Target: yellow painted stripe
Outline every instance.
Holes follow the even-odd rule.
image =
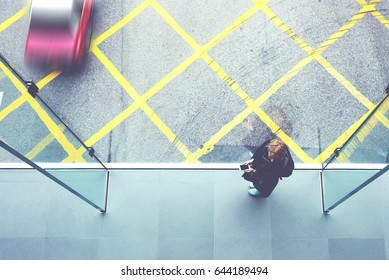
[[[260,6],[265,15],[281,29],[284,33],[295,41],[299,46],[313,57],[336,79],[360,102],[369,109],[375,105],[369,100],[361,93],[342,75],[335,69],[332,66],[327,60],[319,54],[324,51],[331,45],[336,41],[336,36],[333,35],[319,46],[318,50],[313,50],[304,40],[297,36],[297,34],[284,23],[279,19],[277,15],[272,12],[266,5],[261,4]],[[376,8],[373,7],[380,1],[373,2],[368,4],[364,0],[359,3],[364,7],[342,27],[335,33],[342,36],[360,20],[363,18],[364,14],[368,11],[372,11]],[[382,121],[385,126],[388,121],[383,115]],[[262,95],[264,100],[268,98],[266,95]],[[272,91],[268,91],[268,94],[272,95]]]
[[[319,48],[321,48],[319,52],[314,51],[313,49],[292,30],[277,17],[267,6],[262,3],[255,2],[257,5],[271,21],[272,21],[288,36],[292,39],[305,51],[310,54],[310,57],[305,58],[301,61],[290,71],[276,83],[264,94],[257,100],[259,105],[265,101],[284,84],[310,62],[314,58],[320,58],[320,54],[327,48],[336,41],[336,36],[332,36],[322,44]],[[349,22],[338,31],[335,35],[343,35],[360,20],[364,16],[356,15]],[[369,101],[361,94],[358,95],[354,87],[353,95],[358,97],[363,103],[368,104]],[[301,158],[307,154],[296,144],[295,148],[300,151],[297,152],[298,157]],[[344,84],[346,83],[345,79],[340,79],[339,73],[332,68],[333,75],[334,75]],[[322,59],[321,62],[322,66],[327,69],[330,63],[325,64]],[[309,157],[302,161],[307,162],[312,162],[313,160]],[[270,127],[272,126],[270,117],[268,122],[264,122]],[[350,88],[351,83],[347,82],[350,84],[346,84],[346,87]],[[238,95],[241,95],[241,91],[238,91]],[[284,138],[283,141],[288,142]],[[210,146],[208,142],[206,146]],[[361,11],[364,12],[366,8]],[[222,135],[221,131],[218,132]],[[199,153],[198,150],[195,154]],[[267,120],[262,116],[263,119]],[[207,150],[207,147],[204,148]]]
[[[355,98],[369,110],[373,107],[375,107],[375,105],[352,85],[346,78],[333,67],[332,66],[326,59],[321,56],[319,56],[315,59],[319,62],[318,63],[322,65],[327,71],[330,74],[349,91]],[[388,127],[389,121],[384,115],[378,114],[380,118],[380,120],[384,125]]]
[[[168,140],[174,144],[177,148],[184,156],[186,159],[191,153],[187,148],[177,137],[170,129],[152,110],[144,101],[146,100],[140,97],[133,87],[131,85],[122,75],[115,67],[109,59],[96,47],[93,50],[94,53],[108,70],[112,75],[125,90],[134,101],[144,112],[149,118],[165,136]]]
[[[230,122],[225,125],[216,133],[207,140],[202,146],[202,147],[197,150],[193,153],[194,158],[197,159],[201,158],[204,155],[212,151],[215,145],[226,135],[231,131],[245,119],[252,112],[248,109],[247,109],[242,112],[234,117]],[[193,162],[193,159],[187,159],[186,162]]]
[[[133,113],[139,108],[139,103],[140,102],[145,102],[154,95],[161,89],[178,75],[183,72],[186,68],[199,58],[199,54],[195,53],[192,55],[178,66],[161,80],[151,88],[144,94],[141,96],[138,103],[131,104],[128,108],[123,111],[116,117],[108,123],[84,143],[88,146],[92,146],[110,132],[121,123],[125,120]],[[65,162],[70,161],[68,157]],[[102,55],[96,50],[98,55]]]
[[[224,74],[224,70],[216,63],[205,53],[206,49],[201,49],[199,45],[185,32],[169,14],[160,6],[156,2],[152,1],[152,5],[157,11],[174,30],[197,52],[201,51],[203,53],[202,57],[219,76],[224,80],[228,75]],[[214,46],[223,38],[234,30],[240,25],[257,12],[257,8],[253,8],[236,21],[234,23],[230,28],[225,30],[217,36],[206,45],[206,47],[210,48]],[[206,153],[208,153],[213,145],[209,140],[198,150],[191,157],[186,159],[186,162],[190,162],[194,161],[199,158]],[[312,161],[301,149],[297,149],[296,145],[290,144],[296,149],[297,153],[303,152],[303,155],[299,155],[307,160]],[[220,139],[222,135],[227,131],[223,130],[218,132],[218,134],[210,138],[214,140]],[[242,94],[240,97],[244,100],[247,98],[247,94],[243,94],[242,90],[235,90],[238,95]],[[290,138],[286,141],[290,142],[292,140]],[[266,119],[265,117],[262,118]]]
[[[384,17],[380,12],[376,10],[375,6],[380,2],[382,1],[378,0],[376,1],[371,1],[371,3],[369,3],[373,6],[372,8],[373,11],[370,12],[373,16],[385,26],[389,28],[389,20]],[[364,6],[370,4],[363,0],[355,0],[362,6]]]
[[[360,92],[340,73],[324,58],[322,56],[318,57],[317,56],[317,61],[341,84],[360,102],[368,109],[375,105],[374,104]]]
[[[55,137],[51,134],[49,134],[42,140],[33,148],[26,154],[25,153],[25,157],[31,160],[32,160],[38,155],[51,143],[55,140]],[[65,125],[63,125],[62,123],[58,125],[59,129],[63,132],[65,129]]]
[[[314,50],[300,37],[290,28],[269,8],[266,5],[262,4],[257,4],[258,6],[265,15],[284,33],[289,37],[306,52],[310,55]]]
[[[386,27],[389,28],[389,20],[384,17],[380,12],[376,11],[370,13],[372,14],[372,15]]]
[[[7,116],[26,102],[26,100],[24,96],[20,96],[0,112],[0,121],[4,120]],[[42,88],[60,74],[60,72],[53,72],[39,82],[37,84],[38,88]]]
[[[228,123],[225,125],[207,141],[203,144],[201,148],[194,152],[194,157],[199,158],[213,150],[213,147],[225,136],[244,120],[252,112],[252,108],[247,108],[236,116]],[[260,118],[271,130],[274,133],[287,144],[290,149],[297,155],[299,159],[306,163],[314,163],[316,162],[303,151],[300,146],[293,141],[287,134],[283,132],[277,124],[272,121],[270,117],[261,109],[258,106],[255,111],[255,112]],[[188,158],[187,162],[191,161]]]
[[[361,6],[370,5],[375,6],[382,1],[380,0],[370,0],[370,2],[369,3],[364,0],[357,0],[355,1],[361,5]]]
[[[365,7],[362,8],[362,9],[349,20],[337,31],[321,44],[319,46],[316,50],[317,54],[320,55],[329,47],[333,44],[344,35],[362,19],[363,19],[366,14]]]
[[[222,40],[258,12],[258,7],[254,6],[252,7],[226,28],[221,32],[213,38],[202,47],[181,27],[175,20],[158,2],[154,0],[150,0],[151,5],[161,16],[181,37],[185,41],[191,46],[193,50],[197,53],[201,54],[208,51],[215,46]]]
[[[198,51],[202,49],[201,48],[197,43],[174,19],[157,1],[153,0],[148,1],[151,5],[161,16],[182,38],[185,41],[191,46],[194,51]]]
[[[238,28],[249,19],[259,11],[259,9],[257,6],[253,6],[235,21],[220,33],[213,38],[207,43],[203,46],[203,51],[206,52],[213,48],[215,46],[231,33]]]
[[[107,69],[116,80],[126,91],[130,96],[136,103],[139,102],[140,98],[138,94],[128,81],[121,74],[112,63],[103,53],[97,46],[90,50],[92,51],[101,62]]]
[[[277,91],[285,84],[296,75],[307,65],[314,59],[312,56],[307,56],[300,61],[291,69],[283,76],[279,79],[267,90],[260,96],[255,101],[258,106],[262,104]]]
[[[187,41],[193,44],[193,48],[197,49],[197,51],[172,71],[166,76],[157,83],[141,97],[143,102],[147,101],[150,98],[166,85],[168,83],[185,70],[190,65],[196,60],[198,59],[203,52],[208,50],[215,46],[219,42],[238,27],[258,11],[256,7],[250,9],[222,32],[216,36],[206,44],[204,48],[200,48],[194,40],[190,38],[182,28],[180,28],[173,18],[170,17],[158,4],[154,2],[154,8],[156,8],[157,12],[162,13],[167,21],[182,34],[186,37]],[[91,138],[96,140],[103,137],[115,127],[112,124],[118,125],[117,122],[112,122],[114,123],[110,124],[105,128],[101,130],[97,133]],[[184,153],[188,155],[186,158],[195,163],[198,160],[190,153]],[[100,59],[101,53],[96,49],[95,55]]]
[[[328,159],[330,157],[331,157],[336,148],[338,148],[342,146],[351,136],[366,119],[370,113],[375,109],[371,108],[370,110],[366,112],[363,116],[354,123],[341,135],[330,145],[318,156],[315,160],[321,163]]]
[[[259,116],[270,128],[275,127],[271,130],[277,131],[279,137],[286,143],[287,143],[299,158],[306,162],[312,162],[313,160],[289,137],[261,110],[257,107],[266,100],[311,61],[314,59],[310,57],[305,58],[292,69],[283,77],[276,82],[265,94],[261,95],[255,103],[240,87],[208,54],[204,52],[202,57],[211,68],[226,84],[230,86],[239,97],[248,104],[250,111],[243,113],[243,116],[239,115],[215,134],[194,153],[194,158],[200,158],[201,156],[210,152],[218,141],[227,134],[237,125],[243,121],[251,111],[255,111]],[[257,9],[252,8],[237,21],[235,23],[230,32],[227,28],[224,35],[228,34],[245,21],[257,12]],[[268,9],[264,5],[256,3],[256,7],[266,11],[267,15],[272,18],[274,18],[274,14]],[[220,41],[217,35],[214,40],[210,40],[213,43],[208,45],[212,47]],[[300,40],[301,45],[308,47],[310,47],[301,40]],[[286,27],[280,20],[276,24]],[[289,33],[296,39],[297,35]],[[291,29],[285,27],[286,31]],[[312,52],[311,48],[307,51]]]
[[[380,112],[378,112],[375,116],[385,127],[389,129],[389,122],[388,118],[385,117],[384,114],[383,114]]]
[[[150,5],[149,4],[148,1],[144,1],[137,7],[126,16],[102,34],[91,42],[91,48],[97,47],[97,46],[109,37],[111,36],[122,28],[138,15],[146,8]]]
[[[243,23],[258,11],[258,7],[254,7],[250,9],[240,17],[232,24],[210,41],[206,44],[204,48],[200,48],[189,35],[187,35],[183,29],[179,27],[177,23],[161,8],[158,4],[154,2],[154,8],[156,8],[157,12],[162,13],[170,24],[172,26],[185,36],[188,41],[192,44],[195,49],[197,49],[196,53],[191,56],[182,63],[161,80],[142,96],[140,102],[145,102],[155,94],[161,89],[169,82],[186,69],[190,65],[196,60],[197,60],[202,53],[210,49]],[[118,124],[117,122],[113,122],[108,125],[97,133],[91,138],[92,142],[102,138]],[[195,163],[198,160],[190,153],[184,153],[187,155],[186,158]],[[96,50],[96,55],[97,57],[101,56],[100,52]]]
[[[24,97],[29,104],[49,130],[55,137],[64,149],[72,158],[74,160],[78,162],[84,162],[85,160],[79,155],[74,147],[62,132],[57,126],[47,113],[32,96],[28,93],[26,88],[24,86],[12,73],[4,64],[0,62],[0,67]]]
[[[174,20],[168,13],[154,1],[150,1],[153,5],[153,6],[165,19],[184,39],[194,49],[198,52],[203,52],[207,50],[201,49],[197,44]],[[267,95],[261,95],[262,99],[258,99],[258,103],[262,103],[282,86],[289,79],[285,78],[279,80],[277,84],[273,85],[272,89],[267,91]],[[288,31],[289,36],[291,37],[308,51],[312,51],[312,49],[299,38],[294,33],[287,30],[284,25],[284,31]],[[293,73],[293,71],[289,71],[291,77],[293,76],[312,60],[311,58],[305,58],[301,63],[302,67],[296,67],[298,70]],[[159,83],[155,86],[153,91],[149,91],[150,97],[160,90],[165,84],[163,83]],[[220,40],[217,36],[208,44],[204,47],[210,48],[216,45]],[[256,9],[250,9],[247,14],[252,13],[248,18],[258,10]],[[229,33],[228,31],[224,34],[229,34],[233,29]],[[239,27],[239,24],[235,25]],[[277,24],[280,25],[280,22]],[[269,11],[269,9],[266,10]]]
[[[284,133],[278,125],[261,109],[258,106],[255,112],[257,113],[257,114],[261,119],[271,130],[271,131],[279,137],[304,163],[314,163],[314,160],[305,153],[300,146],[293,141],[286,133]]]
[[[29,8],[28,6],[25,7],[21,9],[21,10],[11,17],[2,23],[0,25],[0,32],[4,31],[6,29],[21,18],[26,14]]]
[[[183,72],[195,61],[200,58],[200,53],[193,53],[192,55],[185,60],[179,65],[153,86],[146,92],[141,96],[144,102],[151,98],[153,96],[171,81],[176,77]]]
[[[194,60],[198,59],[198,55],[194,54],[183,62],[160,81],[151,88],[144,94],[141,96],[138,103],[133,103],[116,117],[108,123],[101,129],[84,143],[88,146],[92,146],[110,132],[122,122],[127,119],[130,115],[140,108],[139,103],[142,102],[146,102],[150,98],[156,94],[159,90],[173,79],[179,74],[183,72],[189,65],[193,63]]]
[[[45,86],[50,82],[53,80],[63,72],[60,71],[53,71],[53,72],[49,74],[44,78],[37,83],[36,84],[39,89],[41,89]]]
[[[319,46],[317,50],[314,50],[290,28],[284,23],[266,6],[262,4],[261,9],[269,19],[275,23],[285,34],[291,38],[305,51],[312,57],[316,59],[320,64],[348,90],[363,104],[369,109],[373,104],[365,97],[348,81],[337,71],[333,68],[329,62],[320,55],[323,52],[330,46],[338,39],[342,36],[361,19],[364,17],[360,15],[362,9],[359,13],[353,17],[343,26],[336,32],[326,40]],[[307,64],[303,64],[303,68]],[[268,98],[264,97],[265,101]]]
[[[361,143],[370,135],[374,128],[379,122],[379,118],[377,118],[377,115],[381,115],[386,113],[389,109],[389,99],[386,100],[381,106],[367,122],[363,126],[354,137],[347,145],[343,151],[342,151],[337,159],[338,162],[348,162],[351,156],[358,148]],[[375,107],[367,113],[368,116]],[[365,120],[367,116],[363,116],[363,120]],[[352,133],[356,131],[354,130]]]
[[[316,159],[323,162],[332,155],[335,149],[341,147],[361,125],[367,118],[375,108],[377,106],[374,105],[358,120],[352,125],[336,140]],[[372,128],[376,125],[377,121],[381,121],[382,123],[382,118],[389,109],[389,98],[381,106],[371,119],[374,119],[374,121],[369,120],[370,123],[371,128],[368,133],[370,133]],[[368,134],[366,130],[363,132],[364,137],[367,137]]]
[[[133,103],[123,111],[119,114],[102,128],[84,143],[88,146],[92,146],[100,140],[105,136],[110,133],[113,129],[119,125],[124,121],[137,110],[139,109],[139,106],[135,103]]]
[[[2,121],[11,113],[16,109],[20,107],[20,106],[26,102],[26,99],[23,97],[25,96],[21,96],[16,99],[4,109],[1,111],[0,112],[0,121]]]
[[[368,3],[364,0],[354,0],[362,6],[366,5]]]
[[[206,62],[217,75],[248,105],[247,109],[236,117],[215,134],[194,153],[194,157],[198,159],[205,154],[209,153],[217,142],[231,131],[234,127],[243,121],[251,112],[255,112],[266,125],[292,149],[299,158],[305,162],[313,162],[313,159],[308,156],[293,140],[282,131],[280,127],[271,120],[267,115],[256,103],[221,67],[218,63],[212,59],[207,53],[203,54],[203,58]]]

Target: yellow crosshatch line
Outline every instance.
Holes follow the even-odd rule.
[[[38,155],[50,144],[55,140],[55,137],[52,135],[54,134],[49,134],[41,140],[36,146],[27,153],[24,156],[30,160],[32,160]],[[63,132],[65,129],[65,125],[61,123],[58,126],[61,131]]]
[[[206,44],[203,49],[200,49],[185,60],[167,75],[158,82],[144,94],[140,98],[138,104],[134,104],[131,105],[116,117],[85,142],[89,146],[93,145],[107,134],[139,108],[140,102],[145,102],[154,95],[173,79],[180,74],[195,61],[199,58],[203,52],[209,50],[225,37],[253,15],[258,10],[254,7],[252,8],[232,24]],[[96,42],[103,42],[99,36],[92,45],[91,50],[94,53],[101,53],[97,46]],[[107,34],[114,34],[110,29],[100,36],[107,38]],[[195,162],[196,160],[192,154],[188,154],[186,158],[191,158]],[[113,26],[113,30],[117,31],[117,27]],[[69,161],[69,157],[63,161],[65,162]],[[79,151],[84,152],[81,146]],[[122,24],[123,20],[118,23]],[[130,17],[133,18],[134,14]]]
[[[8,19],[2,23],[0,25],[0,33],[6,29],[21,18],[26,14],[28,10],[28,6],[26,6],[23,8],[18,12]]]
[[[176,146],[176,148],[185,156],[183,157],[188,157],[190,153],[188,149],[177,137],[170,129],[147,104],[146,102],[143,102],[141,97],[135,90],[132,86],[122,75],[116,68],[108,58],[96,47],[94,49],[94,53],[108,70],[112,75],[125,90],[134,101],[139,107],[159,129],[168,139],[172,143]]]
[[[196,53],[192,55],[156,84],[148,91],[140,97],[139,102],[144,103],[175,77],[182,72],[190,65],[196,60],[197,60],[204,51],[202,48],[198,47]],[[192,162],[196,162],[197,158],[193,158],[193,154],[183,145],[173,133],[171,133],[167,126],[162,123],[158,121],[160,130],[163,127],[163,132],[171,142],[175,144],[185,158],[191,158]],[[94,43],[91,49],[94,54],[101,60],[102,58],[105,62],[102,64],[109,63],[106,57],[102,53],[98,48],[96,43]],[[100,139],[111,130],[104,128],[98,132],[99,136],[91,136],[96,139],[96,138]],[[206,48],[210,48],[218,42],[223,36],[219,35],[211,42],[206,45]],[[111,127],[119,125],[116,118],[110,124]],[[229,28],[229,33],[236,29],[239,25],[235,24],[234,26]],[[250,17],[242,18],[240,20],[240,24],[241,24]],[[109,29],[105,34],[101,35],[106,37],[106,34],[114,34]],[[159,119],[156,114],[152,111],[152,117]],[[131,114],[135,111],[132,104],[131,106]],[[95,42],[101,42],[100,37],[98,37]],[[121,117],[126,114],[127,118],[130,114],[125,113],[119,117]],[[115,32],[118,30],[114,25],[113,29]],[[147,1],[151,3],[155,5],[154,1]],[[246,14],[253,14],[251,10]],[[123,26],[123,21],[118,22]],[[134,13],[130,16],[133,18]],[[90,143],[87,139],[86,143]],[[130,111],[130,110],[125,110],[126,112]]]
[[[304,67],[306,65],[315,58],[326,68],[331,67],[332,69],[332,75],[336,77],[343,85],[347,80],[338,78],[342,77],[329,63],[320,56],[326,49],[342,36],[362,18],[366,12],[374,11],[374,6],[370,5],[366,8],[366,4],[357,15],[353,17],[337,32],[319,46],[318,50],[314,50],[293,32],[292,34],[285,33],[293,39],[300,47],[309,52],[311,58],[303,59],[298,67],[289,71],[287,76],[289,79],[279,79],[273,86],[274,91],[267,91],[267,94],[261,95],[257,103],[261,104],[275,92],[288,80]],[[216,143],[236,125],[240,123],[249,113],[246,112],[235,119],[230,123],[225,126],[225,128],[231,127],[228,129],[222,129],[225,133],[219,131],[216,135],[212,136],[211,140],[202,145],[202,149],[197,150],[195,153],[195,158],[198,158],[209,151],[215,143]],[[143,6],[134,12],[128,15],[125,20],[120,21],[120,28],[116,27],[111,28],[115,31],[108,30],[104,35],[106,40],[109,37],[108,34],[112,34],[117,31],[126,24],[130,22],[129,18],[133,18],[141,12],[147,6],[145,1]],[[201,51],[201,48],[194,41],[181,27],[175,28],[172,26],[180,36],[196,51]],[[159,5],[157,1],[151,0],[146,2],[148,3],[153,6],[162,17],[171,25],[172,25],[171,16]],[[288,138],[271,119],[262,111],[263,113],[259,113],[262,117],[263,120],[269,120],[265,123],[274,131],[278,131],[280,138]],[[265,14],[270,11],[264,2],[253,1]],[[349,134],[350,130],[354,130],[358,121],[353,125],[338,139],[333,143],[338,143],[346,137],[344,136]],[[366,101],[361,93],[359,97],[354,89],[354,96],[357,96],[361,102],[367,105],[367,107],[371,107],[373,104]],[[333,152],[331,144],[315,161],[322,158],[324,154],[328,153],[328,156]],[[296,150],[301,149],[302,153],[299,151],[300,157],[305,154],[300,147],[296,144]],[[136,110],[131,106],[132,112],[128,114],[129,109],[125,112],[127,117]],[[302,156],[305,158],[304,162],[312,162],[312,158]],[[221,39],[210,40],[215,42],[215,46]],[[347,82],[350,84],[346,84],[346,88],[350,88],[351,83]],[[119,124],[116,120],[114,120],[115,126]],[[290,145],[293,141],[290,139],[288,144]],[[109,129],[104,129],[105,132],[110,131]],[[101,40],[96,42],[101,43],[103,40]],[[290,33],[290,28],[286,30]],[[99,140],[104,135],[100,135]],[[223,79],[227,76],[223,75]],[[235,125],[231,125],[231,123],[235,123]],[[203,51],[205,54],[206,50]],[[97,49],[97,44],[95,46]]]
[[[146,8],[149,6],[148,1],[146,0],[133,10],[126,16],[117,23],[111,27],[106,31],[95,39],[92,43],[91,45],[91,49],[98,46],[100,44],[104,41],[122,28],[132,20],[138,15]]]
[[[222,69],[220,65],[209,56],[205,50],[204,50],[201,57],[221,79],[250,107],[252,112],[253,110],[269,127],[273,132],[277,132],[278,135],[303,161],[312,161],[312,159],[289,137],[269,118],[264,111],[259,108],[249,96],[248,94],[244,92],[242,88]],[[156,10],[175,31],[196,51],[201,50],[201,48],[178,24],[156,1],[153,1],[153,6]],[[194,153],[194,157],[188,158],[187,157],[186,162],[191,162],[198,159],[205,154],[211,151],[216,143],[209,140]],[[210,139],[214,140],[218,139],[219,140],[229,132],[230,124],[227,128],[223,128],[215,135]],[[259,10],[254,7],[249,10],[250,14],[250,18]],[[207,46],[210,48],[214,47],[216,44]],[[240,122],[244,119],[239,118]],[[219,42],[218,40],[213,42]],[[244,22],[243,20],[240,25]]]
[[[165,135],[180,151],[186,158],[188,162],[196,161],[203,155],[210,151],[217,142],[247,117],[250,113],[255,112],[280,138],[284,140],[299,157],[305,162],[312,162],[313,160],[267,116],[259,106],[310,62],[315,59],[356,98],[370,110],[374,105],[365,97],[326,60],[321,55],[324,51],[351,28],[368,13],[372,14],[375,18],[385,26],[389,27],[389,22],[375,7],[381,0],[367,2],[363,0],[356,0],[363,8],[355,15],[341,28],[315,50],[295,34],[291,29],[287,28],[277,16],[273,14],[266,4],[271,1],[251,0],[255,5],[245,14],[246,18],[237,25],[233,24],[228,28],[202,47],[197,44],[173,19],[159,4],[156,0],[146,0],[115,25],[92,42],[91,50],[99,59],[104,61],[103,65],[110,71],[126,91],[135,102],[116,117],[85,143],[90,146],[98,141],[138,109],[141,108]],[[175,135],[152,110],[146,103],[148,99],[154,95],[170,81],[182,72],[199,57],[205,60],[220,78],[231,87],[233,91],[249,106],[214,135],[196,152],[192,153],[179,141]],[[256,13],[259,9],[266,14],[284,33],[295,41],[309,56],[303,59],[285,75],[274,83],[267,91],[254,101],[240,87],[206,52],[216,45],[246,20]],[[145,94],[140,96],[117,70],[113,65],[97,47],[102,42],[127,24],[149,6],[153,7],[196,52],[187,59],[156,84]],[[346,139],[350,133],[354,131],[366,114],[349,128],[320,155],[313,162],[325,160],[326,154],[333,151],[332,147]],[[21,18],[27,12],[27,6],[12,17],[0,25],[0,32]],[[40,88],[59,75],[60,73],[51,74],[42,80]],[[377,119],[389,128],[389,121],[384,115],[377,115]],[[26,101],[21,98],[14,101],[13,107]],[[0,121],[5,111],[11,111],[7,108],[0,112]],[[82,147],[77,151],[81,154],[86,150]]]
[[[27,101],[23,95],[16,99],[10,104],[7,107],[0,111],[0,121],[7,117],[7,116],[22,105]],[[37,83],[36,84],[39,89],[41,89],[44,87],[62,73],[59,71],[53,71],[53,72],[49,74]]]
[[[274,23],[288,36],[322,66],[329,73],[336,79],[355,97],[369,110],[375,105],[365,97],[344,77],[325,59],[321,55],[326,49],[334,43],[354,26],[366,15],[366,11],[370,11],[375,7],[371,5],[367,6],[369,7],[363,6],[359,12],[346,22],[347,23],[343,26],[320,45],[317,50],[313,50],[309,45],[284,23],[265,5],[261,5],[261,9],[268,18]],[[344,143],[352,132],[358,127],[354,124],[349,127],[344,133],[329,146],[316,158],[314,162],[322,162],[332,154],[335,149],[334,146],[338,147]],[[305,67],[312,60],[309,60],[303,67]],[[295,70],[299,71],[303,68],[299,67]],[[383,123],[385,123],[385,117],[383,116]],[[359,124],[359,121],[355,122]]]
[[[13,74],[4,64],[0,62],[0,67],[4,72],[19,91],[24,97],[32,108],[48,129],[55,137],[67,153],[77,162],[86,162],[82,157],[76,150],[66,137],[52,120],[45,110],[41,107],[37,101],[29,94],[24,86]]]
[[[2,121],[11,113],[22,105],[26,102],[26,100],[24,96],[20,96],[7,106],[7,107],[0,111],[0,121]]]
[[[367,122],[361,130],[357,132],[355,136],[353,138],[341,152],[337,158],[337,162],[349,162],[349,159],[356,149],[357,149],[358,145],[362,143],[372,131],[377,124],[378,124],[380,120],[380,116],[378,115],[384,115],[389,109],[389,100],[387,97],[386,100],[381,105],[381,106]],[[375,107],[367,113],[370,114],[375,108]]]

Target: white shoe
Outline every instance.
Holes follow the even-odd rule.
[[[248,195],[255,196],[259,196],[260,194],[260,193],[257,189],[253,188],[255,189],[250,189],[248,193],[250,194]]]

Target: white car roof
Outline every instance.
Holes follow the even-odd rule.
[[[32,0],[31,6],[34,13],[36,12],[40,14],[40,13],[44,13],[45,15],[54,13],[55,14],[63,15],[64,14],[71,14],[71,13],[73,9],[75,0]]]
[[[79,6],[84,0],[32,0],[31,5],[31,21],[36,22],[45,22],[49,24],[53,22],[53,24],[62,22],[64,23],[68,22],[72,22],[72,18],[74,17],[77,5]]]

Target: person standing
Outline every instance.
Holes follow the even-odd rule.
[[[256,151],[252,158],[243,164],[248,166],[248,168],[244,170],[242,177],[246,180],[252,182],[250,185],[249,194],[253,196],[268,197],[272,192],[278,183],[280,178],[290,176],[294,168],[294,163],[289,151],[285,143],[276,139],[270,139],[272,140],[265,141]]]

